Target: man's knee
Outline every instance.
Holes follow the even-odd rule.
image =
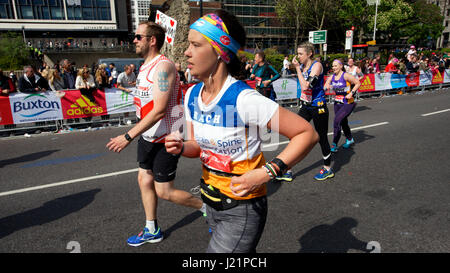
[[[162,183],[155,183],[155,187],[156,191],[158,197],[165,200],[170,201],[171,198],[171,194],[173,189],[171,185],[171,182],[166,182]]]
[[[150,187],[154,187],[152,186],[154,183],[154,178],[151,172],[152,171],[140,169],[138,173],[138,182],[140,187],[148,188]]]

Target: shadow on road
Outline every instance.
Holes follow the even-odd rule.
[[[178,229],[190,224],[196,220],[200,217],[202,217],[202,213],[200,211],[196,211],[186,216],[182,219],[164,231],[164,238],[166,239],[171,236],[169,235],[173,232]]]
[[[337,153],[332,153],[332,168],[334,173],[338,173],[342,167],[348,164],[351,160],[351,158],[355,153],[353,150],[354,145],[347,149],[343,149],[341,145]],[[352,131],[352,135],[355,140],[355,145],[359,145],[364,142],[373,138],[373,136],[366,134],[364,130],[353,132]],[[323,161],[322,159],[309,166],[293,174],[294,179],[299,176],[303,175],[308,172],[315,169],[319,170],[323,165]],[[307,156],[311,156],[311,154]]]
[[[372,108],[366,106],[362,106],[356,105],[356,106],[353,112],[354,113],[367,110],[371,110]]]
[[[56,152],[61,151],[59,150],[50,150],[46,151],[38,152],[20,156],[15,158],[0,160],[0,168],[5,167],[3,166],[19,163],[27,162],[37,160],[48,156]]]
[[[358,222],[354,219],[349,217],[345,217],[340,219],[331,225],[324,224],[315,227],[306,232],[299,240],[301,248],[298,253],[346,253],[351,249],[360,250],[358,251],[368,252],[367,247],[368,243],[360,240],[352,234],[351,229],[357,226]]]
[[[55,199],[45,203],[40,207],[17,214],[5,217],[0,219],[0,239],[13,233],[20,230],[34,226],[41,225],[57,220],[77,211],[78,211],[87,206],[95,199],[95,196],[101,189],[95,189]]]
[[[342,147],[339,147],[338,153],[334,154],[332,159],[333,161],[333,165],[332,167],[334,172],[337,173],[341,170],[341,167],[347,165],[351,160],[351,158],[355,153],[353,149],[353,145],[350,148],[346,149],[341,146]],[[366,134],[364,130],[360,131],[352,132],[352,135],[355,140],[355,144],[354,145],[358,145],[364,142],[373,138],[375,138],[373,136],[369,135]]]

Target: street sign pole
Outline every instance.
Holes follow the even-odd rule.
[[[345,49],[346,50],[350,50],[350,56],[352,56],[353,39],[353,30],[347,30],[346,32]]]
[[[375,3],[376,8],[374,22],[374,30],[373,39],[375,42],[376,38],[376,28],[377,18],[377,14],[378,4],[379,0],[376,0],[376,5]]]

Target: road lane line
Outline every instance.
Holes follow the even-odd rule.
[[[351,131],[361,130],[364,129],[379,126],[386,125],[390,123],[388,122],[382,122],[378,123],[369,125],[352,128],[351,127]],[[282,142],[270,144],[267,144],[262,146],[263,150],[265,148],[273,147],[274,146],[288,144],[289,142],[290,141],[286,141]],[[327,134],[329,135],[333,135],[333,132],[331,132]]]
[[[44,185],[14,190],[0,193],[0,197],[3,196],[13,195],[14,194],[26,192],[37,190],[65,185],[70,184],[88,181],[91,180],[109,177],[119,175],[130,173],[139,171],[138,170],[138,168],[134,168],[136,169],[132,169],[105,174],[93,176],[81,178],[58,182]]]
[[[439,111],[423,114],[420,116],[424,117],[427,116],[441,113],[445,112],[450,111],[450,109],[447,109]]]

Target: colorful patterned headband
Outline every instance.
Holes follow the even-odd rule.
[[[220,17],[215,14],[210,13],[206,15],[199,19],[190,26],[190,29],[200,32],[213,47],[219,55],[223,61],[224,61],[228,64],[231,60],[233,56],[233,53],[236,55],[241,46],[238,42],[233,39],[229,34],[227,29],[224,23]]]

